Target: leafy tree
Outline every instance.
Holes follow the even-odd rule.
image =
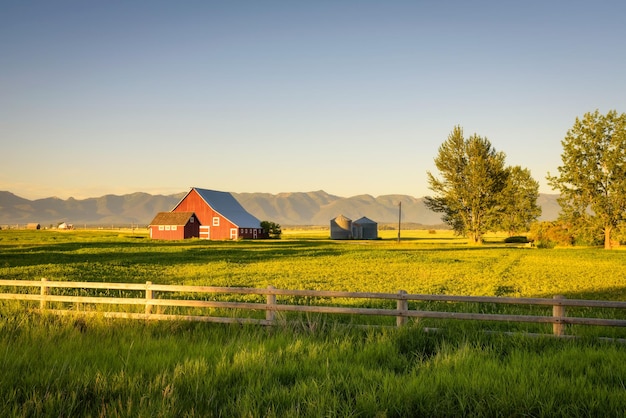
[[[435,163],[442,176],[440,180],[427,171],[429,187],[434,193],[434,197],[429,196],[425,198],[426,206],[436,212],[444,213],[442,218],[457,234],[468,236],[468,243],[477,244],[482,243],[482,237],[491,227],[497,224],[503,208],[500,204],[500,195],[507,183],[508,172],[504,164],[505,157],[504,153],[496,151],[488,140],[475,134],[465,140],[461,126],[456,126],[448,138],[439,148]]]
[[[500,219],[500,227],[512,236],[517,232],[525,232],[529,230],[531,223],[537,219],[541,213],[541,208],[537,205],[537,201],[539,194],[539,183],[532,178],[530,171],[519,166],[508,167],[508,176],[506,184],[501,195],[501,205],[504,209]]]
[[[281,226],[278,224],[273,222],[267,221],[262,221],[260,224],[261,228],[268,232],[269,237],[275,239],[280,239],[282,233]]]
[[[610,249],[612,245],[612,235],[626,219],[626,114],[618,114],[614,109],[603,116],[597,109],[594,113],[586,113],[582,119],[576,118],[574,125],[567,133],[562,143],[563,147],[562,160],[563,165],[558,167],[559,176],[552,176],[548,173],[547,179],[552,187],[560,191],[561,218],[575,226],[575,235],[593,235],[593,230],[604,234],[604,248]]]

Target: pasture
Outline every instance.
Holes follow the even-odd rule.
[[[626,349],[621,343],[598,341],[590,330],[587,338],[570,341],[484,333],[484,324],[417,321],[401,329],[347,327],[333,320],[307,316],[283,328],[173,322],[159,323],[98,318],[63,317],[41,314],[18,303],[4,302],[0,308],[0,360],[3,372],[0,378],[0,415],[5,416],[545,416],[623,416],[626,406]],[[279,241],[212,242],[196,240],[166,242],[150,241],[144,231],[87,231],[0,231],[0,279],[57,280],[201,285],[380,292],[393,292],[485,296],[548,297],[559,294],[576,299],[626,300],[626,252],[589,248],[536,249],[502,243],[504,236],[491,236],[483,247],[470,247],[447,231],[402,231],[402,242],[396,242],[397,231],[381,231],[381,241],[330,241],[326,230],[286,230]],[[432,324],[442,328],[442,332],[424,332]],[[625,338],[624,330],[611,330],[615,337]],[[520,332],[537,329],[520,325]]]

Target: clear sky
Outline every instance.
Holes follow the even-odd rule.
[[[261,192],[272,193],[323,190],[338,196],[404,194],[419,197],[430,194],[425,172],[437,173],[433,160],[455,125],[460,125],[467,136],[475,133],[489,139],[496,150],[505,152],[507,164],[527,167],[546,193],[553,192],[545,182],[546,173],[556,174],[561,161],[561,141],[577,117],[594,110],[626,112],[626,2],[620,1],[332,1],[161,1],[157,0],[55,1],[0,1],[0,188],[30,199],[53,196],[82,198],[141,191],[166,194],[185,191],[193,186],[233,192]]]

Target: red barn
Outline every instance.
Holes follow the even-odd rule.
[[[150,236],[152,239],[173,240],[178,240],[195,237],[199,237],[199,233],[201,225],[196,216],[193,212],[159,212],[149,225],[150,231]]]
[[[267,232],[262,229],[259,220],[244,209],[241,205],[230,193],[197,188],[192,188],[175,207],[171,212],[194,212],[201,224],[199,233],[201,239],[222,240],[233,240],[241,238],[250,239],[267,238]]]

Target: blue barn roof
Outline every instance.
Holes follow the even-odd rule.
[[[194,187],[193,189],[199,194],[204,201],[216,211],[236,225],[241,228],[260,228],[260,221],[255,217],[246,211],[241,205],[230,193],[226,192],[204,189]]]

